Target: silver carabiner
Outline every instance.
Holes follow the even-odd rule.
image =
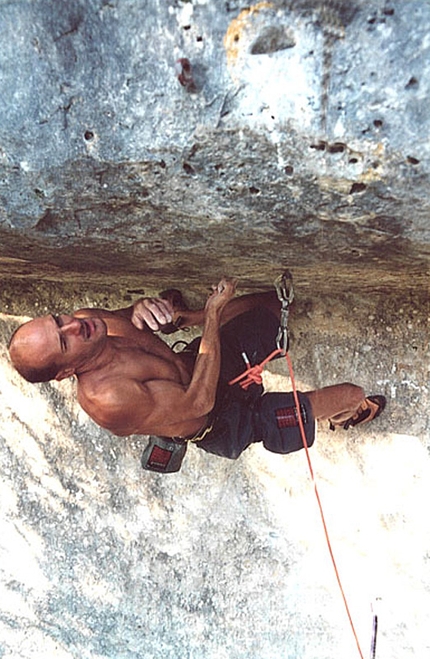
[[[289,270],[285,270],[275,281],[274,284],[277,294],[278,298],[281,303],[284,302],[291,304],[294,298],[294,293],[292,280],[292,276]]]
[[[288,318],[289,312],[289,307],[294,298],[294,294],[292,282],[292,274],[287,270],[276,279],[274,283],[278,298],[281,303],[280,324],[276,342],[277,348],[285,355],[288,350],[289,346]]]
[[[289,346],[289,338],[288,329],[279,327],[276,343],[277,349],[280,350],[283,357],[288,352]]]

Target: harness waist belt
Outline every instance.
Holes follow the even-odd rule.
[[[194,434],[189,436],[183,437],[179,437],[177,436],[170,438],[174,441],[179,443],[190,442],[198,442],[202,440],[212,431],[214,419],[209,415],[207,420],[205,424]]]

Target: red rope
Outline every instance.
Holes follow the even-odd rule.
[[[328,549],[331,559],[346,611],[357,647],[361,659],[364,659],[358,638],[347,601],[341,581],[330,540],[323,510],[314,474],[302,419],[302,415],[298,414],[297,416],[311,477],[314,485],[314,489],[319,509],[323,527]],[[300,405],[296,387],[292,363],[288,353],[285,354],[291,379],[296,410],[300,410]]]
[[[365,659],[364,658],[346,598],[333,552],[329,535],[315,477],[311,460],[304,427],[301,413],[297,413],[297,418],[311,478],[314,485],[314,489],[321,518],[325,537],[329,553],[348,618],[358,650],[361,659]],[[246,389],[253,383],[262,384],[262,378],[261,374],[265,365],[278,354],[283,353],[282,349],[277,349],[270,354],[263,362],[252,367],[248,367],[242,374],[229,382],[230,386],[238,382],[242,388]],[[293,369],[291,360],[287,351],[285,355],[292,384],[293,393],[296,409],[300,411],[300,404],[296,387]]]
[[[280,349],[276,349],[265,359],[261,363],[254,366],[253,367],[249,366],[242,374],[228,382],[230,386],[238,382],[242,388],[246,390],[252,383],[258,384],[262,384],[262,372],[265,365],[274,358],[277,354],[281,354],[283,351]]]

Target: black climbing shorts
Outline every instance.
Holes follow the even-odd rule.
[[[296,408],[292,393],[264,393],[262,385],[253,384],[245,391],[237,384],[231,386],[227,383],[245,371],[244,352],[252,366],[261,362],[275,349],[279,323],[275,315],[265,308],[258,307],[233,319],[221,329],[221,368],[215,407],[209,418],[209,423],[213,427],[202,440],[196,442],[196,446],[208,452],[225,458],[236,459],[251,443],[262,442],[266,449],[278,453],[285,454],[303,448]],[[315,425],[309,401],[304,393],[299,393],[300,409],[308,446],[314,443]]]

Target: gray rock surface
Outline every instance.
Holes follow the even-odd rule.
[[[3,105],[0,117],[0,216],[2,277],[13,280],[31,274],[44,281],[70,279],[88,284],[121,282],[135,288],[143,278],[154,285],[162,279],[198,283],[203,270],[215,278],[224,269],[241,273],[248,282],[263,284],[280,267],[293,267],[316,288],[345,290],[336,283],[348,276],[348,289],[360,279],[392,291],[400,276],[405,286],[425,288],[428,271],[429,78],[429,3],[421,1],[395,2],[264,2],[245,8],[234,2],[132,0],[128,2],[25,0],[1,3],[0,91]],[[178,80],[175,62],[184,57],[190,61],[197,91],[190,93]]]
[[[10,367],[5,345],[21,316],[93,305],[114,308],[172,285],[183,288],[191,305],[203,303],[209,285],[225,272],[240,277],[240,291],[266,288],[287,265],[295,276],[296,306],[291,318],[293,362],[299,386],[304,390],[348,379],[388,398],[387,412],[373,425],[346,434],[320,429],[312,457],[334,551],[365,657],[371,644],[372,605],[380,617],[376,659],[423,659],[430,653],[429,612],[430,527],[424,506],[430,495],[429,360],[429,48],[430,4],[424,0],[286,1],[263,2],[247,6],[235,0],[0,0],[0,489],[0,657],[7,659],[297,659],[342,659],[358,655],[331,566],[304,453],[281,458],[254,445],[236,463],[214,458],[191,446],[181,473],[167,477],[142,472],[139,462],[146,437],[116,438],[97,428],[77,406],[73,382],[26,385]],[[291,388],[285,365],[270,366],[265,385],[278,391]]]

